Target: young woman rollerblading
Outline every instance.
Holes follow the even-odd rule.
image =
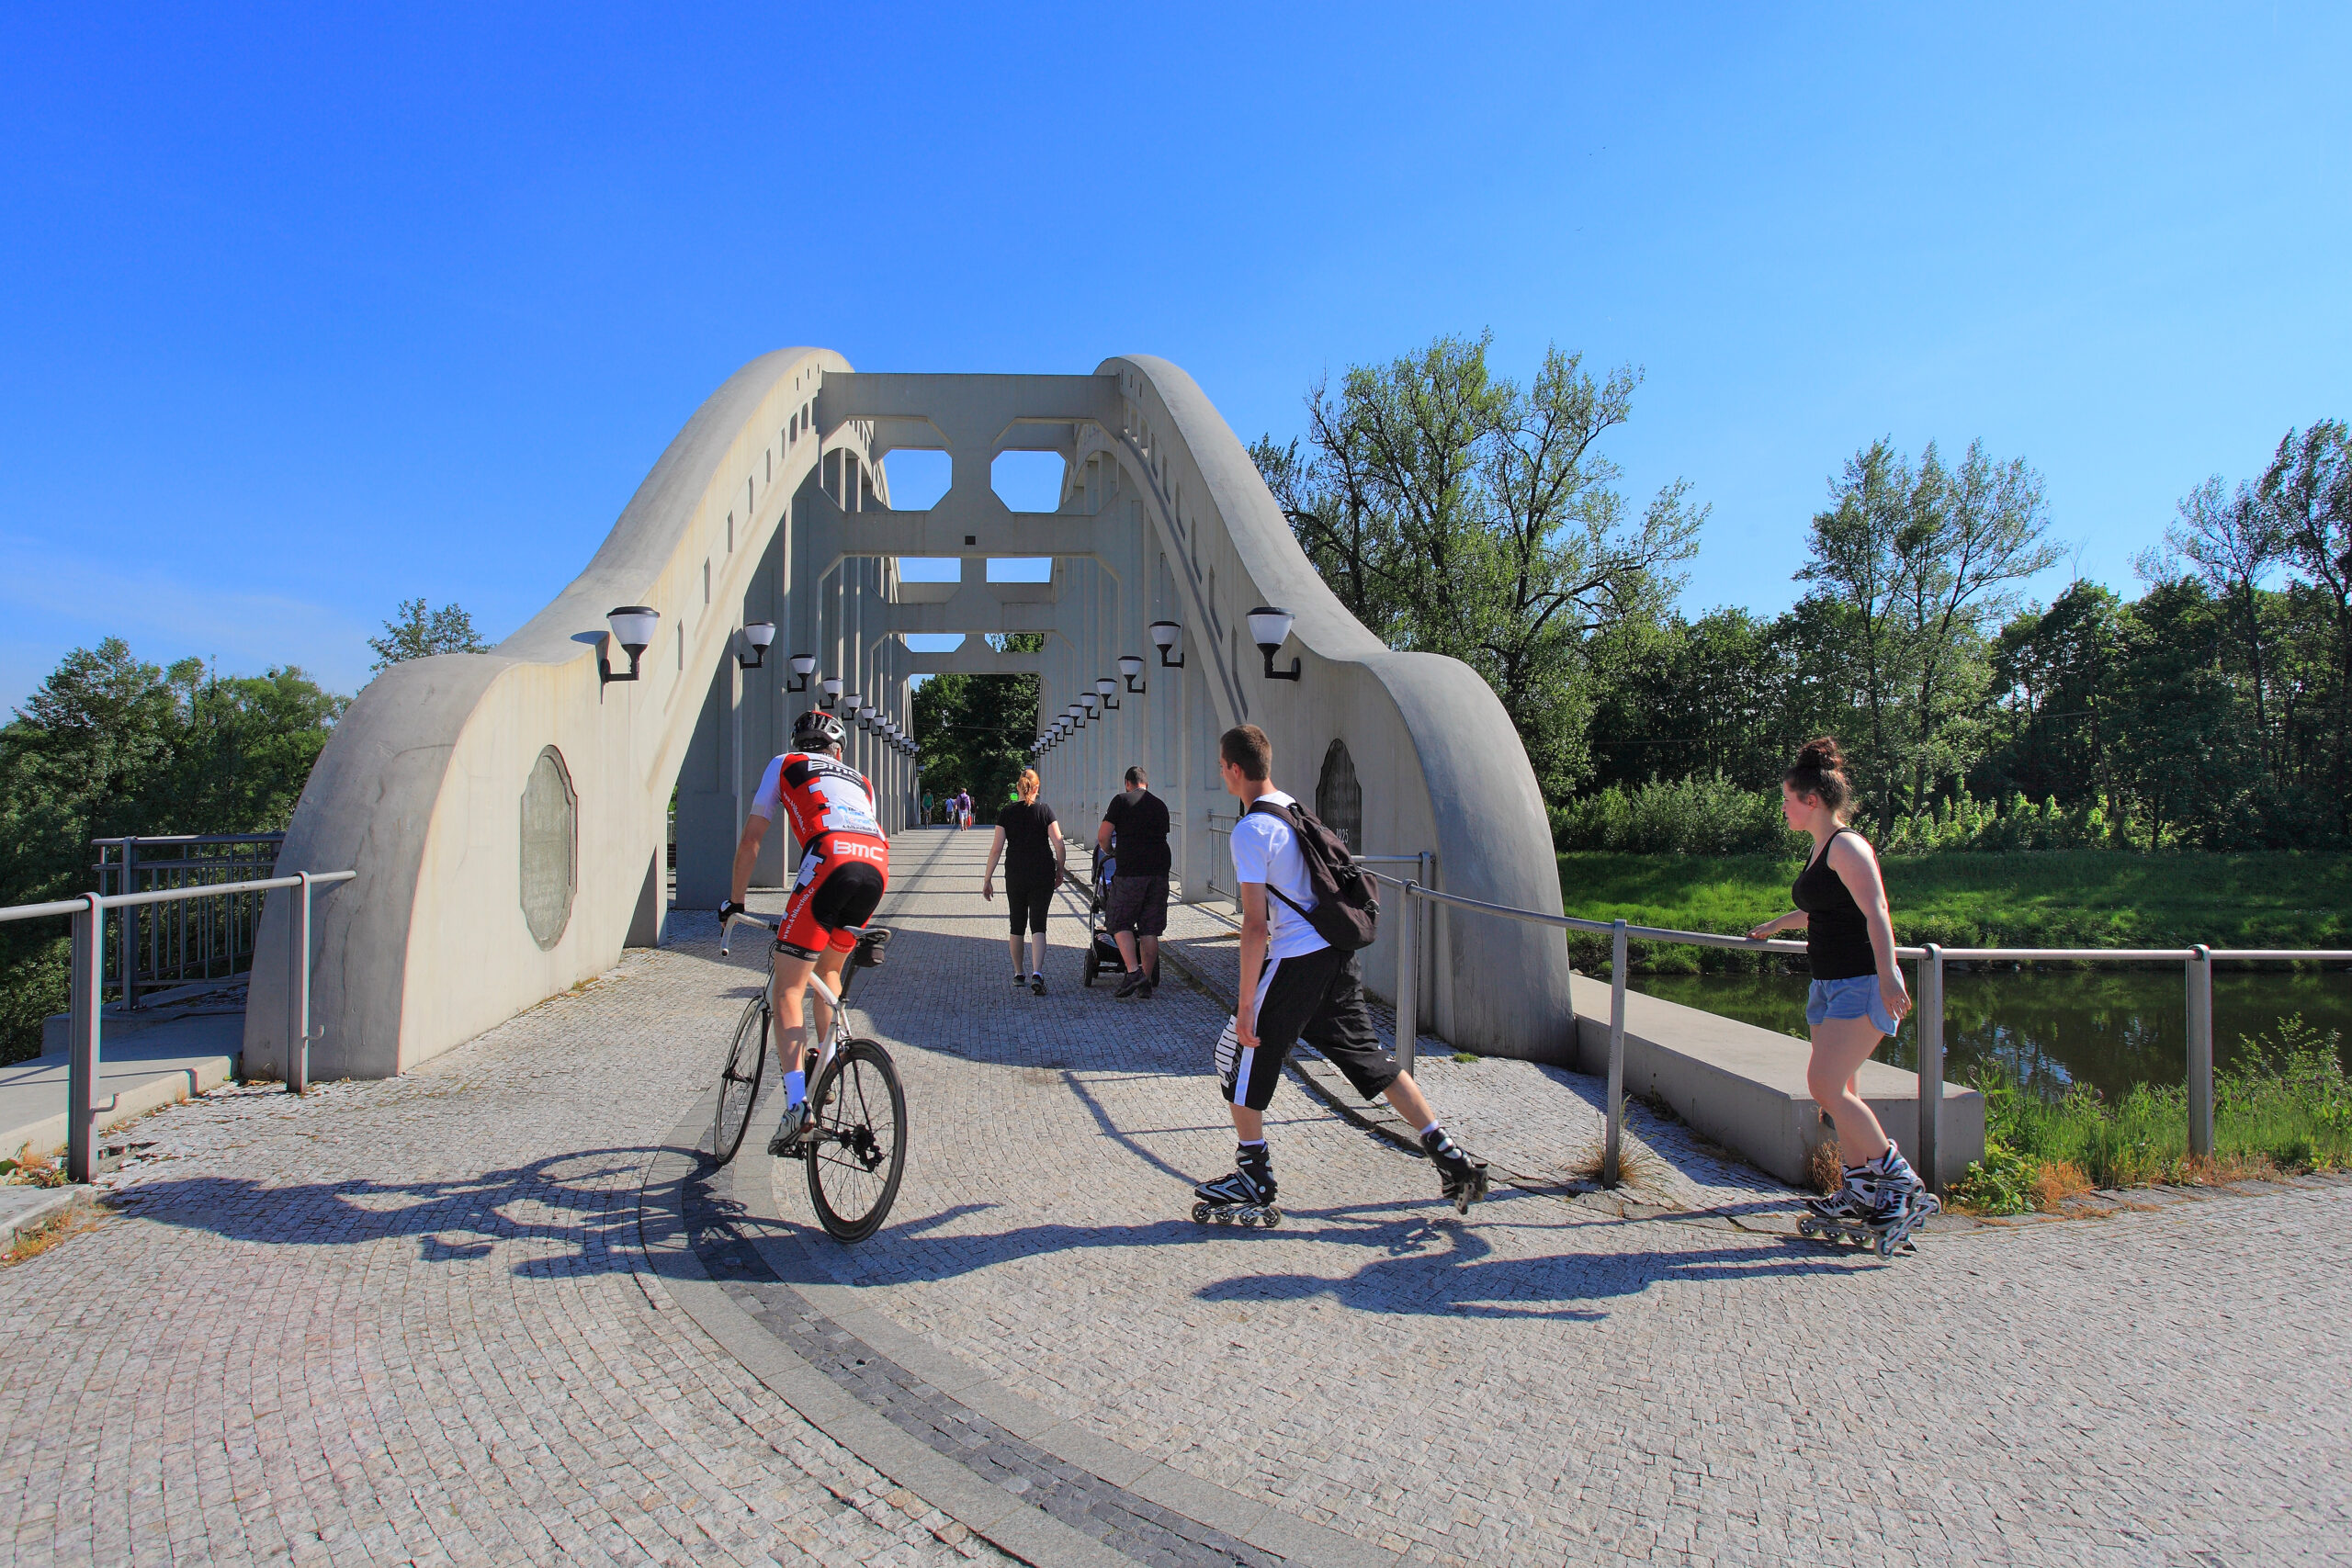
[[[1804,1233],[1872,1241],[1883,1257],[1896,1248],[1941,1205],[1899,1152],[1857,1089],[1855,1075],[1883,1037],[1894,1034],[1912,1005],[1898,962],[1882,874],[1870,843],[1844,822],[1852,794],[1837,742],[1826,737],[1806,743],[1783,776],[1783,811],[1789,828],[1810,835],[1814,848],[1792,889],[1795,909],[1749,931],[1756,941],[1794,929],[1804,929],[1812,977],[1806,1010],[1813,1047],[1807,1077],[1809,1091],[1835,1124],[1844,1165],[1842,1189],[1826,1198],[1806,1200],[1812,1214],[1799,1225]]]
[[[1439,1170],[1441,1194],[1462,1213],[1487,1193],[1487,1165],[1466,1154],[1446,1134],[1415,1082],[1379,1044],[1366,1007],[1355,953],[1331,945],[1308,917],[1318,906],[1299,840],[1312,823],[1271,780],[1272,744],[1259,727],[1243,724],[1220,738],[1221,772],[1227,788],[1244,807],[1229,840],[1243,916],[1238,1008],[1216,1046],[1219,1082],[1238,1141],[1233,1175],[1195,1187],[1194,1220],[1274,1224],[1281,1218],[1262,1119],[1293,1044],[1304,1037],[1368,1100],[1382,1096],[1420,1134],[1423,1149]]]

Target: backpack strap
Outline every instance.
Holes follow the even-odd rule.
[[[1303,830],[1295,817],[1280,806],[1261,799],[1251,803],[1242,816],[1261,813],[1272,816],[1284,822],[1296,833]],[[1311,915],[1308,909],[1299,905],[1270,882],[1264,885],[1268,892],[1289,907],[1302,918],[1311,919]]]

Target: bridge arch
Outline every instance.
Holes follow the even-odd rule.
[[[788,688],[796,653],[904,729],[910,676],[946,671],[1038,672],[1048,714],[1092,692],[1123,655],[1143,656],[1146,671],[1087,730],[1044,758],[1047,794],[1074,822],[1109,799],[1126,764],[1143,762],[1171,808],[1182,886],[1204,897],[1230,801],[1216,782],[1215,737],[1232,723],[1257,722],[1276,742],[1278,777],[1306,793],[1335,745],[1354,761],[1363,852],[1435,852],[1441,886],[1476,897],[1556,911],[1560,898],[1544,809],[1521,747],[1491,689],[1457,660],[1389,650],[1344,610],[1307,561],[1240,443],[1188,375],[1156,357],[1113,357],[1088,376],[875,375],[822,348],[763,355],[726,380],[667,448],[586,568],[542,613],[492,651],[395,664],[356,698],[308,782],[279,861],[285,869],[357,869],[358,879],[319,900],[312,1075],[377,1077],[402,1070],[610,966],[625,945],[659,941],[673,799],[679,908],[716,905],[752,784],[808,696]],[[1565,944],[1534,927],[1441,920],[1425,971],[1430,1021],[1444,1037],[1492,1052],[1554,1056],[1572,1051],[1574,1026]],[[571,897],[563,921],[530,906],[523,799],[551,749],[569,785]],[[275,897],[264,920],[246,1029],[247,1071],[284,1068],[286,902]],[[1053,451],[1066,460],[1061,504],[1052,513],[1014,513],[992,489],[993,459],[1006,450]],[[876,777],[887,828],[911,821],[920,773],[882,735],[853,727],[850,758]],[[948,453],[950,487],[925,511],[889,509],[887,456],[911,447]],[[638,682],[606,682],[605,612],[643,604],[663,616]],[[1291,608],[1300,681],[1266,680],[1243,619],[1260,603]],[[956,582],[900,582],[895,562],[906,555],[962,559]],[[1049,582],[989,582],[988,559],[1051,556]],[[1147,629],[1157,619],[1182,625],[1181,664],[1162,664]],[[1043,653],[997,653],[978,634],[1046,632]],[[967,634],[953,654],[914,653],[902,639],[922,631]],[[760,667],[744,669],[746,623],[778,627]],[[1374,989],[1388,988],[1396,964],[1385,937],[1365,958]],[[787,861],[777,834],[758,879],[773,886]]]

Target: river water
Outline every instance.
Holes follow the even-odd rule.
[[[2141,1082],[2181,1084],[2186,1077],[2186,990],[2181,970],[2026,968],[2014,971],[1947,972],[1945,1035],[1948,1081],[1965,1081],[1979,1065],[1998,1063],[2027,1085],[2054,1098],[2075,1083],[2087,1083],[2110,1099]],[[2352,971],[2290,973],[2278,965],[2266,971],[2217,969],[2214,980],[2214,1040],[2217,1066],[2225,1068],[2242,1054],[2242,1037],[2275,1031],[2282,1018],[2296,1014],[2323,1032],[2337,1032],[2339,1055],[2352,1071]],[[1807,979],[1801,976],[1635,974],[1629,979],[1632,989],[1803,1037]],[[1879,1058],[1906,1068],[1917,1066],[1917,1015],[1877,1052]],[[1916,964],[1905,978],[1916,987]]]

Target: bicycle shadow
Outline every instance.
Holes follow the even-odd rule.
[[[423,1262],[465,1265],[523,1250],[508,1266],[517,1279],[549,1280],[636,1271],[639,1265],[638,1179],[649,1157],[671,1153],[707,1165],[702,1153],[660,1144],[564,1152],[467,1177],[395,1180],[359,1178],[292,1184],[229,1176],[161,1177],[121,1190],[115,1202],[128,1216],[244,1243],[269,1247],[351,1247],[400,1240],[413,1241]]]

